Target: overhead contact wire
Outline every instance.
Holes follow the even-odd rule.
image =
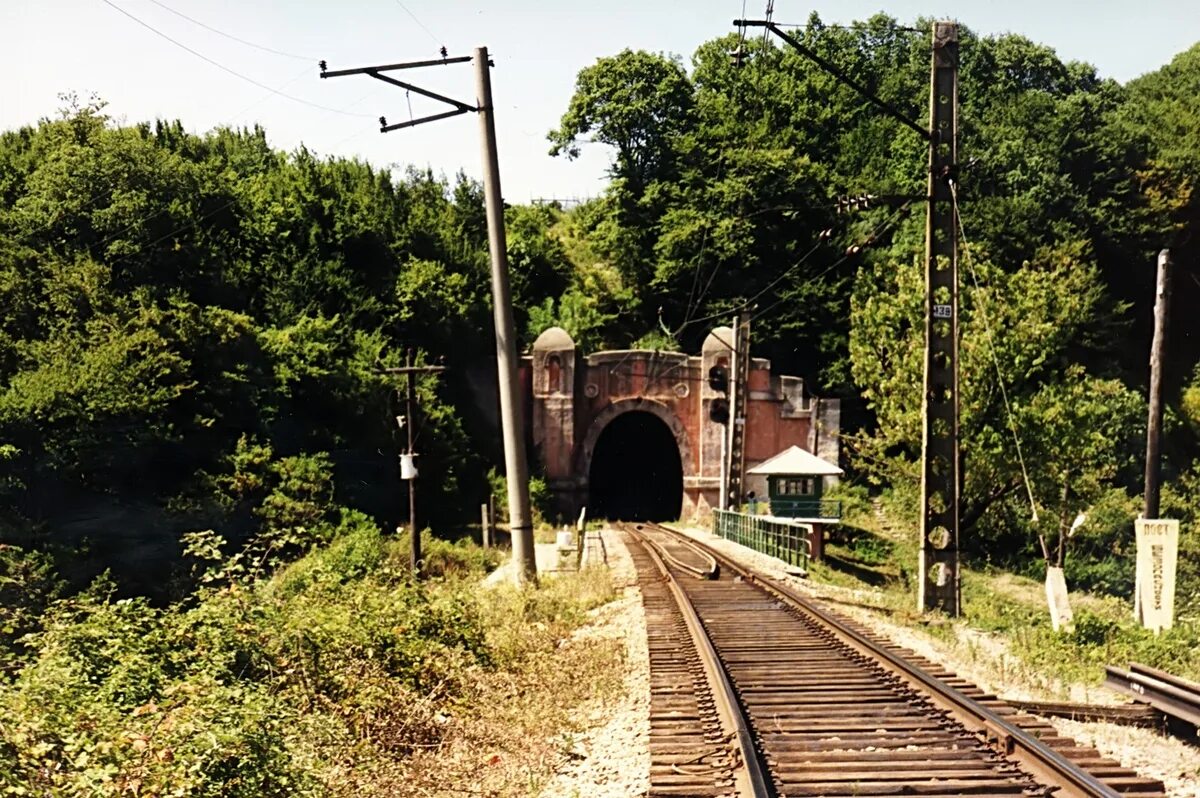
[[[442,44],[428,27],[424,25],[408,7],[400,0],[396,0],[396,2],[430,38],[436,44]]]
[[[100,0],[102,2],[151,32],[206,62],[239,79],[284,98],[297,103],[325,111],[358,118],[370,118],[370,115],[349,112],[323,105],[288,94],[237,71],[175,39],[119,6],[110,0]]]
[[[905,203],[890,217],[873,229],[864,240],[865,243],[859,246],[869,246],[869,243],[890,229],[904,217],[907,213],[909,203]],[[846,262],[854,255],[848,251],[830,265],[810,278],[813,281],[819,280]],[[777,278],[772,285],[760,292],[760,296],[801,265],[807,258],[820,244],[819,242],[801,261],[795,264]],[[754,315],[755,319],[761,317],[787,300],[781,297],[764,308]],[[759,297],[755,297],[751,302]]]
[[[241,44],[261,51],[280,56],[312,63],[320,60],[318,58],[286,52],[252,42],[221,30],[185,14],[167,5],[159,0],[149,0],[154,4],[175,15],[211,32]]]

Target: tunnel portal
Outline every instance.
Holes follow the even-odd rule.
[[[667,425],[652,413],[641,411],[630,411],[617,416],[602,431],[596,444],[589,472],[589,517],[633,521],[658,521],[677,520],[681,515],[683,476],[679,446]]]

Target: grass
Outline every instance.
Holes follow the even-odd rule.
[[[576,728],[572,710],[588,698],[607,696],[619,687],[623,649],[616,641],[575,634],[595,608],[615,595],[607,570],[588,570],[522,590],[506,585],[484,588],[480,581],[497,557],[473,545],[427,541],[427,581],[415,583],[407,569],[408,540],[383,537],[367,520],[351,518],[329,542],[266,578],[232,577],[206,587],[177,605],[159,608],[142,599],[116,600],[107,583],[51,604],[10,677],[0,679],[0,794],[79,796],[141,794],[207,796],[339,796],[524,795],[551,776]]]
[[[415,755],[409,763],[404,782],[412,795],[447,795],[481,794],[503,798],[537,794],[553,775],[562,758],[574,747],[575,734],[583,730],[573,711],[586,701],[616,695],[622,684],[623,647],[617,640],[569,635],[588,619],[588,610],[614,597],[612,582],[606,569],[587,569],[576,576],[544,580],[539,590],[522,592],[505,584],[490,592],[488,622],[492,644],[500,651],[518,654],[513,668],[484,677],[456,702],[462,713],[441,747]],[[536,618],[556,618],[551,624]]]

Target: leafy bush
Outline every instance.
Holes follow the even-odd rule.
[[[534,524],[544,524],[554,516],[552,497],[547,483],[543,478],[536,476],[531,476],[529,480],[529,487],[531,510]],[[488,472],[488,480],[495,503],[495,511],[498,520],[506,519],[508,514],[507,477],[494,468]]]
[[[11,791],[72,796],[105,796],[135,792],[208,796],[255,796],[318,795],[316,782],[290,753],[288,739],[296,710],[277,693],[271,681],[257,679],[268,669],[251,667],[249,660],[262,659],[246,638],[246,613],[223,613],[219,621],[205,604],[194,610],[157,610],[141,599],[112,600],[112,584],[102,579],[86,592],[56,603],[30,645],[38,653],[0,693],[0,770]]]
[[[462,577],[472,573],[489,572],[499,566],[504,556],[502,552],[495,548],[486,549],[465,541],[451,543],[440,538],[430,537],[425,540],[423,547],[424,572],[427,577]]]
[[[475,546],[430,539],[426,551],[433,580],[417,583],[408,568],[408,539],[386,538],[364,514],[344,510],[327,543],[264,579],[243,565],[245,551],[224,555],[216,533],[194,535],[192,550],[210,560],[209,579],[186,602],[158,609],[142,598],[116,600],[115,584],[103,578],[78,595],[49,602],[39,630],[27,637],[28,654],[9,682],[0,682],[0,793],[93,797],[131,794],[209,796],[318,796],[347,786],[345,768],[351,762],[356,784],[376,770],[394,772],[397,758],[438,746],[451,728],[459,699],[476,688],[481,676],[553,653],[593,605],[613,595],[607,573],[584,574],[582,591],[565,580],[553,580],[538,591],[504,587],[481,594],[477,580],[498,555]],[[19,562],[34,582],[47,579],[45,563],[2,550],[5,564]]]
[[[825,490],[822,498],[840,501],[842,505],[842,516],[846,521],[874,515],[869,489],[865,486],[842,481]]]
[[[60,593],[63,587],[62,582],[54,574],[51,559],[46,554],[0,543],[0,674],[10,671],[21,663],[28,648],[21,638],[39,628],[40,619],[47,607]]]

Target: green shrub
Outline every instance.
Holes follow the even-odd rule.
[[[43,630],[31,636],[36,655],[0,693],[0,756],[10,787],[35,793],[69,796],[114,796],[128,793],[212,796],[257,796],[314,795],[316,783],[288,750],[291,707],[280,698],[270,680],[259,680],[270,669],[245,667],[255,657],[243,627],[245,614],[213,611],[206,603],[192,610],[152,608],[144,599],[112,600],[112,585],[102,580],[82,594],[56,603],[48,612]],[[217,601],[227,611],[229,598]]]
[[[1133,557],[1122,558],[1112,557],[1101,559],[1094,559],[1081,554],[1074,556],[1068,555],[1064,565],[1064,575],[1071,590],[1079,590],[1116,596],[1130,597],[1133,593],[1135,567],[1136,563]]]
[[[529,487],[531,510],[534,524],[549,523],[555,516],[551,492],[545,479],[535,475],[529,478]],[[488,472],[488,480],[495,505],[496,519],[507,519],[508,508],[507,477],[494,468]]]
[[[64,584],[55,575],[50,557],[43,553],[0,543],[0,675],[12,671],[22,663],[29,649],[22,641],[24,636],[40,628],[40,619],[49,604],[61,594]]]
[[[377,570],[389,555],[389,549],[374,522],[364,514],[351,510],[342,510],[340,521],[335,531],[332,543],[283,569],[266,589],[274,589],[280,598],[292,597],[322,582],[341,583],[360,579]]]
[[[103,579],[76,596],[50,602],[39,629],[27,638],[28,656],[8,682],[0,681],[0,794],[106,797],[131,794],[206,796],[314,796],[349,790],[376,769],[395,778],[398,758],[437,747],[453,727],[449,720],[489,673],[553,657],[570,631],[586,619],[586,610],[613,596],[608,573],[587,571],[577,580],[549,580],[539,589],[480,589],[479,578],[498,555],[473,545],[430,539],[426,550],[433,578],[417,583],[408,568],[407,539],[386,538],[366,515],[344,510],[330,544],[315,548],[268,579],[254,579],[255,569],[233,566],[245,553],[223,556],[216,533],[194,535],[194,550],[214,563],[211,573],[220,573],[184,602],[158,609],[142,598],[115,600],[113,584]]]
[[[423,551],[424,572],[429,578],[448,577],[464,577],[471,574],[479,574],[489,572],[498,567],[504,558],[504,554],[496,548],[485,549],[469,540],[450,542],[430,536],[425,539]]]
[[[874,510],[869,491],[865,485],[858,485],[843,481],[832,486],[825,491],[822,498],[832,500],[836,500],[842,502],[842,519],[852,523],[861,518],[868,517],[874,519]]]

